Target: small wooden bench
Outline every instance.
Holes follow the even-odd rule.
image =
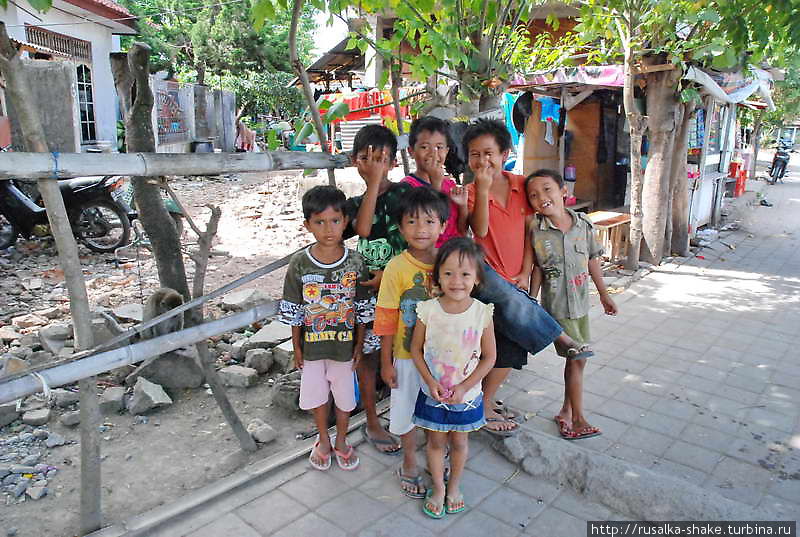
[[[598,235],[598,239],[604,250],[604,256],[613,262],[626,258],[629,244],[630,225],[631,217],[629,213],[621,213],[610,211],[595,211],[587,215],[592,222]]]

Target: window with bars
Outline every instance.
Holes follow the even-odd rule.
[[[90,67],[82,64],[77,67],[78,98],[81,132],[81,139],[82,143],[90,143],[96,141],[96,126],[93,97],[92,76]]]

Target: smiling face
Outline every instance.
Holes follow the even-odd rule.
[[[479,283],[477,273],[477,268],[473,259],[467,255],[460,255],[460,252],[454,251],[440,264],[438,276],[440,288],[446,297],[454,301],[461,301],[469,298],[475,286]]]
[[[407,213],[403,215],[400,221],[399,229],[402,235],[408,244],[410,250],[415,250],[419,252],[429,252],[433,251],[435,244],[443,230],[444,226],[438,214],[432,211],[426,212],[418,211],[415,213]]]
[[[566,186],[559,187],[558,183],[550,176],[545,175],[535,177],[528,181],[526,188],[527,197],[532,208],[538,213],[547,216],[552,216],[560,214],[564,212],[564,198],[567,194]]]
[[[312,214],[304,223],[305,228],[312,233],[319,245],[325,247],[332,247],[341,244],[343,233],[347,223],[347,218],[341,211],[328,206],[326,209],[320,212]]]
[[[409,153],[415,161],[419,173],[428,175],[438,167],[442,167],[449,150],[446,137],[443,133],[424,130],[418,134],[414,147],[409,148]]]
[[[493,135],[489,134],[484,134],[469,142],[468,151],[468,164],[473,173],[487,165],[493,178],[502,174],[504,163],[508,157],[509,151],[501,151],[500,146]]]

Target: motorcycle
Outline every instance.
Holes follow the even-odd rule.
[[[124,185],[122,178],[115,176],[99,176],[97,177],[82,177],[58,181],[69,221],[75,237],[93,251],[103,253],[113,252],[118,248],[127,244],[130,239],[132,214],[116,201],[113,194]],[[19,236],[28,237],[46,235],[49,225],[46,209],[35,199],[30,196],[13,180],[1,180],[0,185],[0,250],[5,249],[14,244]]]
[[[769,172],[769,178],[767,182],[772,185],[776,184],[778,180],[782,181],[789,163],[790,152],[794,152],[792,148],[793,146],[793,141],[786,139],[781,139],[778,143]]]

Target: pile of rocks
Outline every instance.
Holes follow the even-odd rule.
[[[24,422],[8,428],[6,435],[0,437],[0,489],[5,496],[7,505],[23,502],[27,499],[38,500],[48,495],[52,489],[52,483],[58,472],[58,468],[46,462],[52,450],[69,443],[65,436],[50,431],[45,427],[34,427]]]

